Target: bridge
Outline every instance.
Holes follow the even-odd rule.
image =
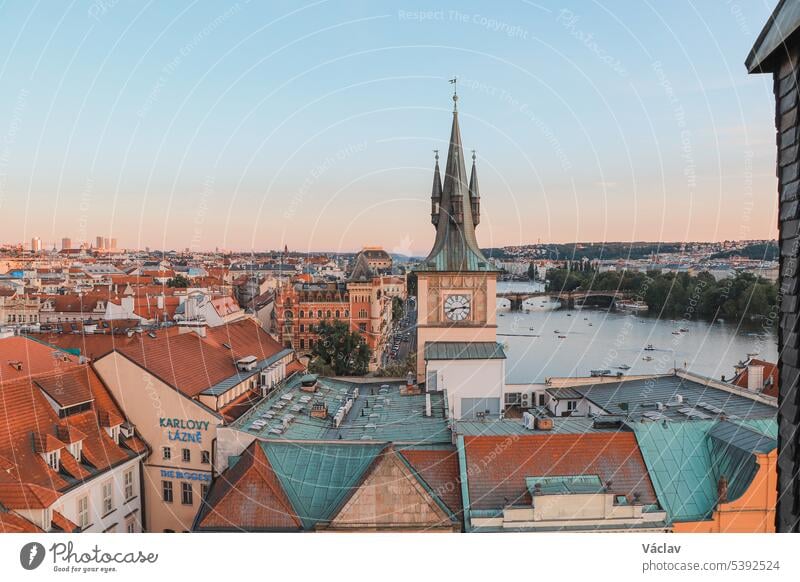
[[[574,307],[576,304],[581,305],[588,299],[595,298],[604,298],[609,300],[612,304],[617,301],[633,298],[634,293],[627,291],[593,291],[595,290],[581,291],[580,290],[567,292],[548,291],[534,292],[519,292],[513,291],[496,293],[497,299],[508,299],[510,303],[510,311],[521,311],[523,307],[524,302],[530,299],[538,297],[548,297],[558,300],[564,305],[570,308]]]

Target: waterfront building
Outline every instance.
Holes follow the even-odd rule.
[[[436,237],[430,253],[415,269],[418,278],[417,303],[417,381],[426,385],[426,390],[432,392],[446,390],[451,413],[455,418],[501,414],[505,379],[505,353],[497,342],[496,329],[496,283],[498,270],[482,255],[474,232],[480,221],[480,195],[474,153],[471,177],[467,179],[457,108],[454,107],[450,140],[443,184],[441,179],[437,152],[431,199],[431,220],[436,229]]]

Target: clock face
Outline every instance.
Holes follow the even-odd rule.
[[[465,295],[450,295],[445,299],[444,308],[445,316],[452,321],[462,321],[468,318],[470,311],[470,298]]]

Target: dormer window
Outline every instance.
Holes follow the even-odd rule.
[[[82,455],[82,440],[78,441],[74,442],[69,445],[69,451],[72,456],[81,463]]]
[[[49,466],[54,470],[58,471],[60,466],[60,451],[54,451],[45,454],[45,459]]]
[[[115,425],[117,426],[108,427],[108,431],[109,435],[115,443],[119,444],[119,425]]]

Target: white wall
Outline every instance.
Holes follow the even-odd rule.
[[[499,398],[502,410],[504,395],[505,359],[491,359],[489,360],[435,360],[427,362],[425,377],[435,371],[437,375],[437,391],[446,390],[451,416],[459,420],[462,415],[461,398]]]
[[[57,502],[53,504],[52,509],[59,512],[74,523],[80,525],[78,515],[78,500],[88,496],[89,526],[85,531],[95,533],[103,532],[113,525],[113,532],[124,533],[126,529],[126,516],[132,512],[136,512],[136,532],[142,531],[141,526],[142,514],[141,503],[142,499],[140,481],[140,458],[136,458],[116,467],[111,470],[88,481],[64,494]],[[110,480],[113,484],[112,512],[104,515],[103,508],[103,485]],[[124,488],[124,472],[133,471],[133,497],[126,502]]]

